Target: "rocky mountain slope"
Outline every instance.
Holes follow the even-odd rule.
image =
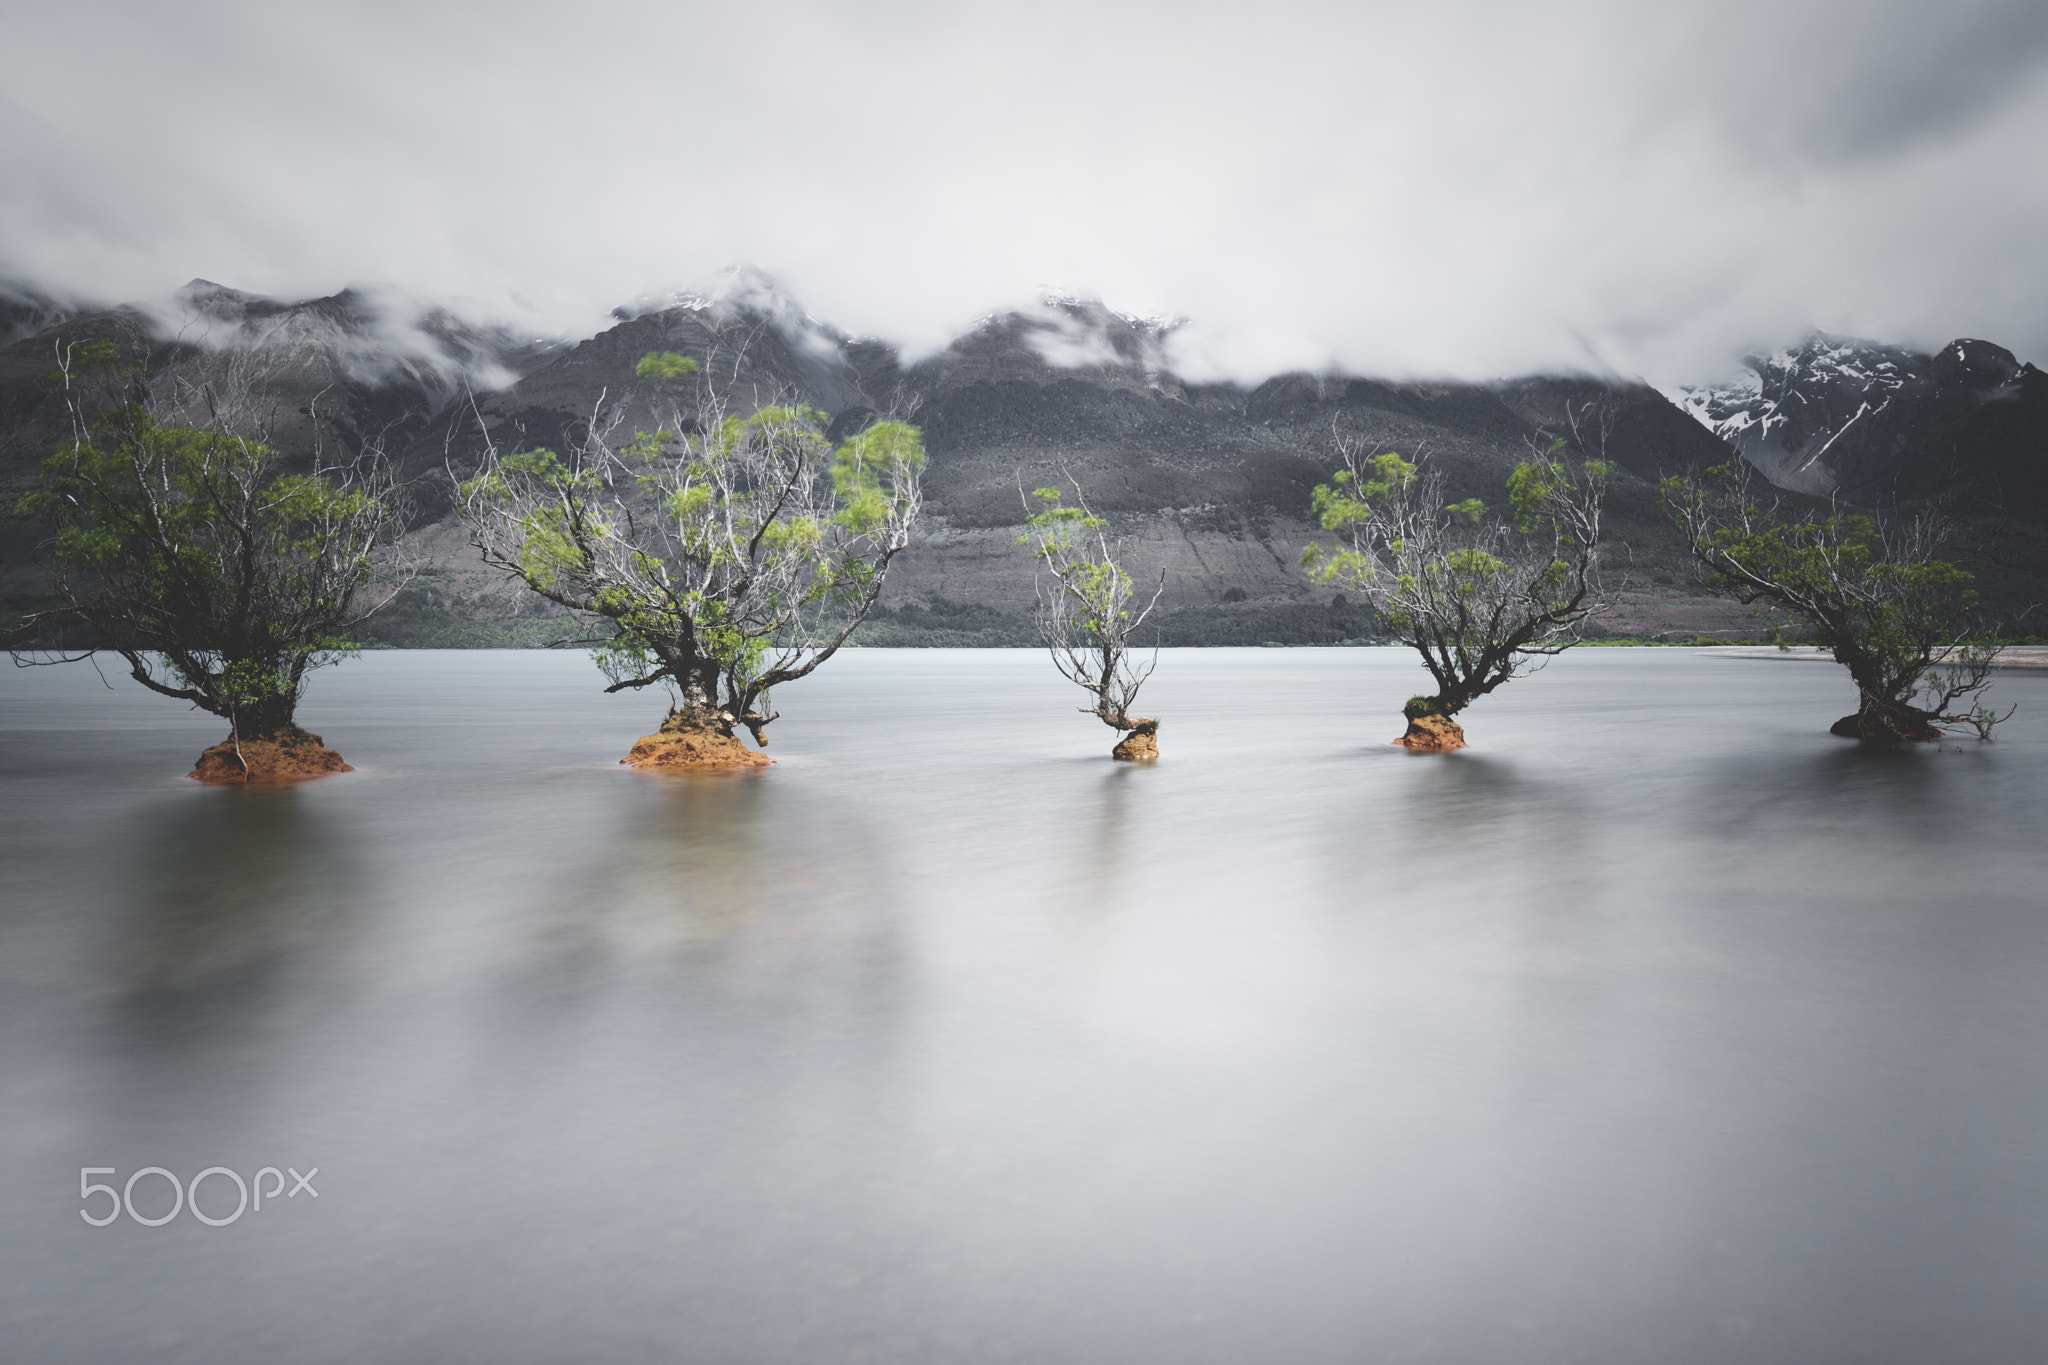
[[[109,335],[164,374],[200,376],[232,354],[256,358],[276,438],[289,449],[380,442],[414,478],[429,569],[376,626],[383,641],[402,644],[529,644],[565,634],[561,621],[482,572],[452,516],[450,480],[472,468],[483,445],[562,447],[601,411],[644,426],[631,371],[642,354],[659,349],[692,354],[740,406],[793,397],[828,412],[841,435],[883,415],[907,416],[923,429],[930,458],[925,529],[894,570],[869,643],[1025,643],[1034,565],[1020,546],[1021,486],[1075,485],[1113,525],[1139,575],[1163,578],[1166,643],[1334,642],[1370,633],[1370,615],[1297,571],[1311,489],[1336,467],[1339,437],[1440,461],[1455,496],[1497,500],[1512,464],[1560,435],[1584,449],[1567,415],[1595,413],[1601,450],[1619,466],[1607,511],[1619,597],[1606,628],[1628,634],[1729,633],[1751,625],[1745,613],[1698,595],[1680,544],[1653,502],[1659,473],[1721,461],[1735,444],[1773,475],[1817,492],[1826,479],[1875,489],[1905,457],[1849,458],[1876,402],[1898,413],[1924,374],[1932,399],[1910,412],[1937,415],[1966,458],[2008,412],[2029,432],[2039,374],[1984,343],[1964,343],[1960,360],[1887,356],[1853,361],[1871,385],[1851,403],[1849,363],[1815,360],[1739,384],[1664,396],[1640,384],[1544,376],[1494,384],[1395,384],[1354,376],[1283,375],[1256,386],[1186,383],[1165,364],[1170,324],[1119,315],[1090,300],[1055,299],[1038,310],[992,315],[940,352],[915,360],[817,321],[758,276],[739,275],[719,295],[644,301],[580,344],[536,343],[376,295],[349,293],[290,305],[195,281],[169,310],[116,309],[72,314],[17,290],[0,321],[19,335],[0,351],[0,494],[10,506],[63,428],[47,379],[56,345]],[[0,604],[17,612],[38,596],[34,528],[10,517],[0,532]],[[1985,399],[1984,375],[2021,396]],[[1998,487],[2018,486],[2018,462]]]
[[[1023,490],[1054,483],[1079,490],[1113,524],[1138,575],[1164,578],[1167,639],[1218,643],[1359,638],[1373,627],[1366,613],[1305,579],[1295,563],[1311,529],[1306,517],[1312,488],[1336,467],[1335,435],[1440,460],[1457,495],[1496,499],[1514,462],[1568,430],[1567,409],[1597,405],[1612,415],[1605,450],[1620,465],[1610,517],[1618,538],[1633,547],[1635,587],[1615,629],[1725,628],[1726,608],[1687,599],[1678,544],[1652,502],[1658,472],[1726,458],[1726,446],[1647,386],[1541,378],[1500,385],[1397,385],[1350,377],[1285,376],[1255,387],[1189,384],[1163,367],[1162,324],[1118,315],[1089,300],[1056,300],[1039,312],[993,315],[939,353],[910,363],[884,344],[845,337],[792,309],[753,298],[686,301],[645,311],[539,364],[514,384],[449,413],[422,446],[447,455],[458,474],[474,463],[485,431],[499,446],[560,446],[590,421],[601,394],[626,406],[625,430],[635,428],[633,365],[651,349],[684,351],[748,404],[790,394],[830,413],[840,434],[882,415],[907,415],[923,429],[929,456],[925,528],[916,547],[895,566],[874,640],[1022,640],[1034,595],[1031,558],[1019,548]]]
[[[399,308],[389,299],[354,291],[298,303],[282,303],[196,279],[160,307],[68,308],[22,289],[0,289],[0,327],[16,334],[0,351],[0,611],[10,618],[42,601],[37,549],[44,529],[11,514],[16,500],[35,482],[41,459],[69,433],[65,409],[53,377],[65,348],[81,341],[108,338],[146,366],[165,392],[238,394],[247,422],[295,460],[358,453],[370,442],[395,452],[411,452],[431,423],[473,387],[504,385],[560,347],[466,324],[443,310]]]
[[[1856,503],[1881,504],[1951,493],[1975,511],[2037,515],[2048,510],[2048,376],[1993,342],[1958,338],[1931,356],[1903,347],[1817,334],[1799,348],[1749,358],[1746,372],[1724,383],[1687,389],[1676,395],[1679,403],[1782,487],[1819,495],[1838,494]]]

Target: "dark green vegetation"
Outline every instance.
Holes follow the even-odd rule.
[[[1303,563],[1319,581],[1343,586],[1372,602],[1396,637],[1417,651],[1438,687],[1433,697],[1412,700],[1404,712],[1411,721],[1425,715],[1450,720],[1482,696],[1579,641],[1592,612],[1601,605],[1598,580],[1601,506],[1610,469],[1602,462],[1566,463],[1559,439],[1541,457],[1518,464],[1506,479],[1507,515],[1494,514],[1476,497],[1449,503],[1440,473],[1390,452],[1369,456],[1355,445],[1346,452],[1346,467],[1313,493],[1318,524],[1338,538],[1331,548],[1314,541],[1303,551]]]
[[[21,499],[16,509],[55,527],[47,547],[50,581],[61,604],[30,615],[11,639],[18,660],[55,663],[101,648],[119,654],[139,684],[226,719],[237,741],[290,733],[308,673],[355,649],[355,631],[381,601],[366,590],[376,554],[396,537],[404,515],[382,462],[372,452],[341,465],[315,461],[298,470],[264,439],[230,369],[198,392],[153,385],[140,365],[122,362],[113,342],[95,341],[62,350],[55,380],[69,404],[74,434],[43,462],[41,485]],[[169,419],[194,410],[208,417],[204,426]]]
[[[1837,508],[1797,511],[1779,497],[1762,495],[1744,463],[1710,469],[1704,477],[1673,477],[1663,483],[1664,498],[1699,562],[1705,587],[1739,602],[1777,608],[1802,623],[1850,674],[1859,693],[1858,710],[1835,724],[1834,733],[1866,739],[1933,740],[1949,729],[1968,728],[1987,739],[1999,716],[1974,700],[1987,684],[1998,638],[1980,619],[1972,575],[1940,556],[1952,533],[1947,519],[1934,507],[1891,518]]]
[[[702,380],[697,359],[673,352],[649,352],[636,367],[643,389],[659,406],[660,424],[615,445],[625,405],[602,411],[571,452],[487,450],[481,468],[459,487],[464,516],[484,561],[583,622],[613,691],[659,685],[671,692],[673,727],[728,738],[743,724],[760,744],[774,713],[770,689],[803,678],[838,650],[873,607],[891,562],[904,548],[917,513],[923,453],[917,429],[902,422],[877,422],[833,445],[824,413],[800,404],[770,404],[742,412],[730,410],[727,395]]]

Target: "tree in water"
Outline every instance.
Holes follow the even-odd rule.
[[[1093,515],[1076,488],[1078,506],[1064,506],[1058,488],[1040,488],[1030,496],[1041,504],[1037,510],[1026,500],[1027,533],[1019,542],[1030,546],[1048,573],[1039,578],[1037,620],[1040,635],[1061,675],[1091,694],[1093,704],[1080,709],[1094,715],[1123,736],[1111,752],[1114,758],[1133,761],[1157,759],[1157,719],[1132,715],[1138,693],[1156,665],[1157,651],[1140,664],[1130,654],[1129,639],[1154,609],[1164,585],[1164,575],[1143,608],[1131,613],[1135,585],[1118,561],[1106,535],[1107,521]]]
[[[1457,716],[1473,701],[1578,643],[1589,616],[1599,609],[1599,519],[1609,466],[1598,460],[1567,464],[1561,439],[1515,468],[1506,481],[1507,515],[1497,515],[1476,498],[1446,505],[1441,472],[1390,452],[1368,456],[1355,444],[1343,450],[1345,467],[1313,492],[1313,509],[1320,528],[1339,537],[1334,547],[1311,541],[1301,560],[1315,578],[1365,595],[1396,636],[1416,650],[1437,685],[1435,695],[1411,697],[1403,709],[1409,728],[1398,742],[1412,749],[1442,750],[1465,747]]]
[[[1989,683],[1998,642],[1977,618],[1972,575],[1939,556],[1952,537],[1952,525],[1937,507],[1924,507],[1910,516],[1885,518],[1839,506],[1795,512],[1781,497],[1758,495],[1748,465],[1740,461],[1708,470],[1703,477],[1669,477],[1660,486],[1663,504],[1687,538],[1705,587],[1737,601],[1779,608],[1811,627],[1816,640],[1847,668],[1859,691],[1858,709],[1830,727],[1839,736],[1887,742],[1935,740],[1952,731],[1967,730],[1986,740],[2002,717],[1976,700]]]
[[[741,416],[699,379],[696,360],[674,353],[648,353],[635,369],[661,419],[657,429],[613,446],[624,408],[599,405],[582,441],[565,456],[546,450],[507,454],[490,445],[477,473],[459,485],[462,510],[485,561],[595,626],[596,657],[612,692],[661,685],[672,695],[662,731],[641,740],[624,762],[663,766],[740,766],[768,761],[735,738],[741,725],[765,748],[772,689],[810,674],[845,643],[874,606],[890,563],[905,547],[919,508],[923,452],[918,429],[901,421],[880,421],[833,449],[825,438],[826,414],[798,404],[769,405]]]
[[[391,553],[408,513],[383,452],[369,445],[354,459],[330,463],[318,448],[309,460],[291,461],[266,442],[248,396],[257,372],[248,356],[222,355],[202,383],[153,384],[139,364],[123,364],[113,342],[91,341],[60,348],[57,376],[72,420],[72,436],[43,462],[41,484],[18,502],[16,511],[55,523],[49,553],[51,585],[63,605],[30,615],[16,631],[14,658],[20,664],[68,662],[105,650],[120,655],[139,684],[227,720],[230,736],[203,754],[194,778],[233,782],[315,776],[348,766],[294,720],[310,673],[354,652],[354,631],[411,576]],[[375,595],[366,590],[380,559],[395,580]],[[203,413],[204,425],[182,425],[170,418]]]

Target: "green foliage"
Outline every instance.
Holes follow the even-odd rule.
[[[1742,602],[1775,606],[1808,626],[1814,641],[1850,670],[1868,709],[1916,711],[1989,730],[1974,714],[1941,714],[1983,687],[1995,637],[1975,620],[1977,598],[1971,574],[1938,554],[1947,527],[1933,511],[1902,522],[1888,522],[1867,511],[1836,507],[1797,514],[1758,496],[1745,468],[1725,464],[1706,471],[1704,478],[1669,477],[1660,484],[1661,502],[1686,534],[1707,590]],[[1968,677],[1938,673],[1959,667]]]
[[[1129,654],[1129,638],[1158,603],[1158,590],[1146,605],[1133,613],[1134,584],[1113,552],[1106,535],[1107,522],[1082,505],[1066,506],[1057,488],[1039,488],[1030,497],[1042,505],[1034,512],[1026,501],[1026,532],[1018,543],[1028,545],[1052,578],[1053,588],[1041,592],[1038,621],[1041,638],[1063,676],[1088,691],[1095,699],[1090,710],[1106,723],[1121,730],[1143,723],[1129,714],[1152,664],[1134,665]]]
[[[1816,642],[1827,647],[1867,647],[1890,653],[1917,648],[1921,641],[1950,635],[1954,608],[1976,605],[1972,575],[1946,560],[1930,558],[1902,561],[1886,558],[1879,520],[1868,512],[1850,511],[1780,520],[1752,500],[1734,511],[1727,521],[1705,527],[1693,544],[1709,592],[1771,600],[1794,610],[1816,630]],[[1667,505],[1682,504],[1700,491],[1684,478],[1670,478],[1660,486]],[[1729,478],[1727,465],[1709,471],[1710,477]]]
[[[1398,497],[1414,485],[1418,467],[1390,451],[1364,461],[1361,470],[1346,469],[1337,471],[1331,485],[1319,485],[1311,494],[1311,506],[1318,525],[1325,531],[1341,531],[1370,521],[1374,514],[1374,506]]]
[[[901,421],[879,421],[841,445],[833,455],[832,476],[834,490],[842,504],[838,522],[853,533],[866,536],[884,524],[894,509],[890,489],[914,478],[926,464],[919,429]]]
[[[59,369],[48,376],[48,383],[68,390],[72,387],[74,378],[81,373],[98,372],[103,375],[123,379],[143,373],[141,362],[121,362],[117,344],[107,339],[91,339],[71,344],[65,348]]]
[[[660,353],[650,352],[637,363],[635,373],[637,379],[644,383],[657,384],[670,383],[696,375],[699,371],[698,363],[694,359],[675,353]]]
[[[568,461],[546,451],[491,455],[462,488],[465,515],[486,558],[540,595],[591,621],[601,641],[596,658],[615,688],[663,684],[676,692],[680,707],[727,728],[736,719],[758,729],[774,717],[766,708],[770,687],[803,676],[835,651],[873,607],[889,560],[906,545],[925,459],[919,431],[905,422],[882,421],[833,448],[825,437],[828,415],[802,404],[771,404],[746,413],[722,409],[718,394],[698,390],[687,412],[675,397],[676,381],[696,374],[695,361],[669,353],[649,353],[636,369],[655,401],[668,404],[662,426],[613,448],[599,425]]]
[[[1033,545],[1035,555],[1056,577],[1082,631],[1097,641],[1129,619],[1128,605],[1132,589],[1130,580],[1108,553],[1093,553],[1081,532],[1103,528],[1108,524],[1083,508],[1059,505],[1061,495],[1057,489],[1039,489],[1033,495],[1053,505],[1029,516],[1020,544]]]
[[[353,652],[355,628],[367,614],[356,602],[372,571],[372,550],[396,527],[394,508],[347,476],[283,471],[278,451],[243,434],[163,423],[141,402],[124,400],[97,415],[43,462],[41,483],[17,502],[15,511],[54,522],[52,579],[69,604],[37,620],[36,628],[121,652],[139,682],[231,720],[239,733],[266,733],[290,722],[307,671]],[[118,366],[117,352],[108,342],[74,346],[64,379],[71,384],[78,364]]]
[[[1558,457],[1564,443],[1555,441],[1540,457],[1519,464],[1506,479],[1508,516],[1492,516],[1481,499],[1445,500],[1440,475],[1397,454],[1347,455],[1347,466],[1312,492],[1311,509],[1318,526],[1333,537],[1306,545],[1300,562],[1313,580],[1362,593],[1396,635],[1416,648],[1441,688],[1436,705],[1448,715],[1516,674],[1523,656],[1551,654],[1577,641],[1589,613],[1605,466],[1593,462],[1574,470]]]
[[[1553,458],[1563,445],[1562,440],[1553,441],[1548,455],[1543,459],[1519,463],[1509,475],[1506,484],[1510,507],[1517,529],[1526,535],[1535,530],[1546,509],[1554,505],[1558,496],[1568,485],[1568,472]]]

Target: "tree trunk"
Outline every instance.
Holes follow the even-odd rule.
[[[245,741],[265,740],[298,732],[294,720],[297,698],[276,698],[237,707],[229,716],[235,737]]]
[[[1943,732],[1935,725],[1931,714],[1905,704],[1866,695],[1858,712],[1840,719],[1831,728],[1831,733],[1838,736],[1883,743],[1939,741]]]
[[[771,762],[765,755],[750,749],[733,734],[740,718],[719,704],[717,693],[719,671],[715,660],[698,655],[683,656],[681,651],[664,656],[682,694],[656,733],[641,737],[621,763],[640,768],[677,769],[710,769],[764,766]]]
[[[1843,717],[1831,727],[1831,733],[1844,737],[1887,743],[1935,741],[1943,734],[1933,723],[1933,716],[1908,703],[1918,671],[1902,676],[1898,670],[1885,670],[1881,661],[1866,654],[1837,648],[1834,656],[1847,667],[1859,690],[1859,709],[1855,714]]]
[[[697,698],[686,695],[682,702],[670,710],[661,727],[663,733],[696,732],[728,738],[733,736],[736,718],[713,703],[705,703]]]
[[[719,705],[717,692],[719,672],[715,660],[698,657],[676,671],[683,695],[662,728],[665,733],[673,729],[712,732],[730,739],[738,719]]]

